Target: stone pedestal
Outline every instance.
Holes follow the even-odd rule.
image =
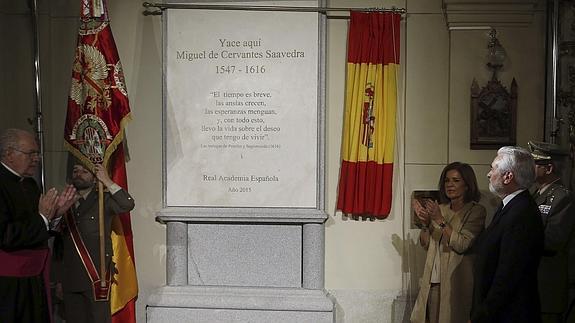
[[[246,19],[239,21],[238,14],[213,15],[213,19],[186,30],[203,29],[201,33],[188,37],[181,36],[181,26],[174,21],[185,24],[205,18],[199,14],[189,19],[177,14],[165,18],[165,31],[172,30],[173,39],[182,40],[170,48],[166,42],[165,59],[170,58],[174,67],[164,70],[179,77],[164,81],[164,87],[184,85],[185,91],[174,91],[170,99],[164,98],[164,115],[164,209],[159,212],[156,220],[167,225],[167,285],[156,290],[147,301],[147,322],[334,322],[334,303],[324,289],[324,223],[327,218],[325,211],[325,17],[308,14],[282,16],[277,18],[291,19],[302,28],[291,36],[290,46],[306,51],[299,61],[287,60],[263,61],[265,65],[243,67],[248,61],[240,63],[234,75],[230,66],[214,73],[199,76],[190,71],[203,71],[202,66],[212,64],[198,56],[198,64],[176,58],[191,50],[188,45],[207,34],[211,35],[197,48],[211,48],[215,52],[232,50],[220,47],[224,44],[235,44],[247,34],[257,34],[254,52],[275,47],[282,48],[286,32],[271,28],[277,21],[269,21],[273,11],[261,15],[261,21],[253,14],[246,16],[261,22],[261,26],[246,26]],[[238,104],[234,111],[245,108],[253,113],[251,95],[263,95],[258,102],[270,115],[238,119],[216,114],[228,111],[225,104]],[[187,98],[188,93],[198,79],[215,84],[202,95]],[[297,3],[315,7],[324,5],[323,1],[306,0]],[[283,69],[290,72],[307,65],[306,74],[279,73]],[[225,22],[229,30],[216,32],[223,25],[213,21],[217,18]],[[226,98],[230,92],[242,96],[241,100]],[[273,136],[262,133],[267,129],[277,130]],[[252,87],[238,92],[244,82]],[[190,73],[175,73],[188,67]],[[207,129],[211,137],[206,137],[201,128]],[[245,30],[233,37],[229,33]],[[225,144],[223,140],[237,140]],[[221,145],[212,145],[216,139]],[[298,87],[285,87],[286,83]]]
[[[198,286],[167,286],[159,289],[149,300],[147,310],[147,322],[270,322],[283,322],[287,323],[300,322],[316,323],[321,322],[334,322],[333,304],[323,290],[311,290],[300,288],[265,288]]]
[[[324,218],[320,217],[313,222],[294,222],[293,218],[287,222],[281,214],[271,224],[268,217],[265,222],[230,223],[226,222],[213,223],[201,221],[206,219],[185,215],[187,222],[172,214],[167,216],[160,216],[159,220],[167,224],[167,286],[158,289],[149,299],[146,311],[148,322],[334,322],[334,304],[323,288],[324,278]]]

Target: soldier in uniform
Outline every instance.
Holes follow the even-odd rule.
[[[564,170],[562,166],[567,159],[568,152],[562,149],[557,145],[541,142],[530,141],[528,144],[536,164],[536,181],[539,188],[532,194],[540,210],[544,226],[544,252],[540,264],[538,272],[539,289],[541,302],[542,322],[568,322],[569,300],[570,289],[574,289],[571,293],[575,292],[575,277],[571,277],[571,282],[569,272],[575,269],[568,266],[570,249],[573,244],[573,238],[575,223],[575,210],[573,206],[573,199],[571,193],[561,182],[561,172]]]
[[[93,173],[77,162],[73,168],[72,183],[77,190],[80,198],[62,225],[61,230],[62,234],[61,257],[55,263],[58,273],[58,292],[63,291],[65,321],[71,323],[111,323],[110,300],[95,299],[94,281],[90,272],[96,272],[100,267],[98,200],[98,189],[97,181],[101,181],[108,191],[104,192],[105,242],[105,255],[106,267],[111,276],[113,272],[111,230],[113,217],[121,213],[131,211],[135,206],[134,201],[128,192],[112,181],[103,165],[95,165]],[[102,279],[106,278],[96,277]]]

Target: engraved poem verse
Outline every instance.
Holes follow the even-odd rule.
[[[167,204],[175,206],[226,207],[315,207],[317,193],[317,65],[318,55],[317,16],[308,14],[288,15],[277,13],[263,15],[255,12],[237,13],[224,12],[207,14],[170,12],[168,25],[169,41],[166,52],[166,130],[169,135],[166,144]]]

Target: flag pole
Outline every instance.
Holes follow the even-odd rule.
[[[34,70],[35,80],[34,85],[35,89],[34,93],[35,105],[35,126],[40,152],[40,168],[39,181],[42,192],[45,192],[45,168],[44,151],[45,153],[44,141],[43,120],[40,75],[41,77],[40,65],[40,53],[39,55],[40,48],[39,39],[38,16],[38,7],[37,0],[30,0],[30,6],[33,14],[32,21],[32,25],[34,33]],[[31,119],[29,122],[32,123]]]
[[[102,181],[98,181],[98,186],[99,208],[99,232],[100,266],[100,287],[105,288],[107,285],[106,264],[105,261],[105,239],[104,235],[105,231],[104,216],[104,194],[103,189],[104,189]]]

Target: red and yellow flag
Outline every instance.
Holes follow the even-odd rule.
[[[87,165],[102,164],[112,171],[111,177],[114,182],[127,190],[127,180],[123,145],[124,129],[131,116],[123,70],[109,23],[107,8],[104,0],[82,0],[81,21],[72,72],[72,78],[65,125],[65,147],[77,158]],[[116,217],[113,223],[112,242],[114,253],[113,260],[116,264],[117,272],[114,276],[115,283],[111,286],[110,303],[113,322],[135,322],[135,306],[138,290],[134,258],[132,233],[129,212]]]
[[[400,15],[396,13],[368,12],[352,12],[349,31],[346,94],[342,144],[342,163],[340,171],[337,208],[347,214],[371,216],[384,219],[389,215],[391,207],[394,151],[397,99],[397,78],[399,69]]]

